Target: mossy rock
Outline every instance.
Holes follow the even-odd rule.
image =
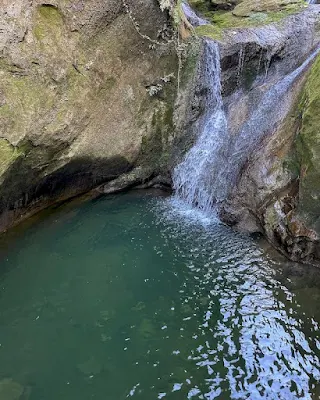
[[[189,2],[191,6],[200,12],[203,12],[215,10],[229,10],[231,9],[241,1],[242,0],[194,0]]]
[[[300,163],[300,204],[299,208],[301,213],[308,216],[311,221],[315,222],[315,219],[319,218],[320,212],[320,121],[320,116],[319,112],[320,106],[320,56],[318,56],[310,72],[305,86],[301,103],[302,117],[301,128],[296,143],[297,152]]]
[[[63,26],[63,16],[61,12],[57,7],[50,5],[40,5],[37,10],[37,14],[35,24],[33,28],[33,32],[35,36],[38,40],[44,40],[48,38],[57,40],[61,30]]]
[[[301,4],[301,0],[258,0],[260,1],[254,0],[244,0],[239,4],[235,7],[232,13],[236,16],[241,17],[250,17],[254,13],[263,13],[278,12],[282,10],[287,10],[288,6],[292,6],[297,4]]]
[[[19,149],[10,144],[7,140],[3,139],[0,139],[0,174],[2,174],[22,153],[19,150]]]
[[[230,7],[221,7],[210,5],[206,2],[195,2],[195,7],[211,24],[199,26],[195,28],[196,34],[218,40],[222,38],[224,29],[228,29],[256,27],[278,22],[290,15],[301,11],[306,5],[305,0],[263,0],[259,1],[255,0],[243,0],[245,1],[229,3]]]
[[[5,29],[1,44],[2,48],[0,87],[0,141],[0,231],[7,228],[22,217],[56,201],[72,197],[116,178],[141,164],[155,172],[166,167],[171,136],[173,132],[173,111],[177,88],[178,60],[174,44],[171,40],[173,22],[167,13],[161,11],[157,2],[153,0],[144,0],[130,3],[130,13],[125,12],[122,3],[117,0],[86,0],[83,5],[75,5],[71,0],[61,0],[57,2],[34,2],[15,0],[13,7],[11,2],[4,2],[3,19],[11,29]],[[150,97],[146,88],[159,82],[164,86],[161,97]],[[180,1],[177,5],[177,13],[181,12]]]
[[[221,28],[214,24],[210,24],[206,25],[203,25],[196,27],[195,31],[197,35],[207,37],[216,40],[218,40],[222,38],[222,32]]]

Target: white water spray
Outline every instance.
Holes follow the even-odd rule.
[[[227,121],[223,106],[221,91],[221,78],[219,50],[218,45],[213,41],[205,40],[204,58],[205,62],[203,75],[203,79],[208,90],[205,98],[206,110],[203,116],[202,127],[200,134],[195,144],[188,152],[183,162],[175,168],[173,175],[174,188],[177,196],[181,198],[190,205],[195,206],[206,212],[211,210],[216,199],[216,195],[218,184],[217,180],[218,170],[226,161],[223,154],[228,150],[227,129]]]
[[[239,130],[237,135],[232,139],[228,131],[226,115],[224,111],[221,90],[221,75],[219,49],[215,41],[205,40],[204,58],[205,62],[203,77],[208,90],[205,100],[206,110],[203,116],[200,133],[194,146],[189,150],[181,164],[176,167],[173,174],[173,184],[176,196],[189,205],[194,206],[207,213],[212,212],[215,204],[225,199],[235,185],[242,167],[250,155],[265,136],[272,133],[291,108],[293,99],[290,93],[290,89],[295,81],[308,67],[320,50],[314,51],[302,65],[279,81],[266,92],[253,112]]]
[[[182,5],[182,9],[187,19],[190,23],[192,25],[195,27],[208,24],[208,21],[198,16],[195,12],[189,5],[187,2],[183,2]]]

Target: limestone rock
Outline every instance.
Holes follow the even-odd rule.
[[[249,17],[252,13],[263,12],[276,12],[288,6],[299,2],[299,0],[244,0],[235,7],[233,11],[233,14],[239,17]]]
[[[320,264],[319,193],[319,119],[317,111],[319,107],[319,59],[315,64],[307,80],[307,72],[299,76],[288,88],[285,97],[287,105],[280,123],[268,127],[242,165],[238,176],[234,177],[236,183],[227,199],[219,203],[219,214],[223,221],[241,231],[263,233],[274,246],[292,260],[315,264]],[[286,17],[281,23],[273,23],[256,27],[230,29],[223,33],[220,45],[223,93],[228,122],[228,128],[232,138],[237,136],[250,116],[253,115],[265,93],[276,83],[293,71],[304,61],[319,43],[319,6],[311,6],[300,12]],[[201,96],[207,89],[198,82],[199,104],[201,104]],[[191,111],[186,119],[197,128]],[[278,99],[274,97],[274,111],[276,112]],[[231,153],[228,161],[232,164],[234,160]]]
[[[175,48],[171,42],[172,28],[168,13],[160,10],[158,3],[151,0],[134,1],[106,0],[33,1],[29,0],[5,0],[1,2],[0,17],[0,159],[0,230],[4,229],[24,215],[30,213],[57,200],[67,198],[88,190],[142,164],[154,169],[159,168],[160,160],[172,133],[172,111],[176,88],[177,61]],[[161,82],[161,95],[151,97],[146,89]],[[169,81],[161,81],[168,76],[173,78]]]
[[[318,111],[320,95],[318,78],[320,62],[319,55],[310,72],[300,77],[290,89],[287,95],[291,100],[291,108],[279,126],[275,127],[272,132],[257,144],[254,152],[249,157],[240,175],[236,186],[227,200],[221,206],[220,214],[223,220],[241,230],[253,232],[257,231],[262,232],[277,249],[293,260],[318,265],[320,264],[320,228],[319,224],[320,206],[318,199],[320,192],[319,165],[320,159]],[[229,101],[229,114],[230,128],[236,132],[238,124],[241,124],[259,98],[257,92],[260,86],[252,87],[249,93],[240,97],[231,94]],[[278,73],[281,66],[277,66]],[[263,85],[267,85],[266,79]]]
[[[320,58],[319,55],[308,77],[300,104],[301,116],[301,126],[295,142],[296,154],[297,158],[296,161],[299,168],[300,183],[299,190],[299,203],[298,207],[301,217],[320,234],[320,140],[320,117],[319,113],[320,105]]]

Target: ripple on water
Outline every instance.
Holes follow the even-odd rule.
[[[314,305],[320,294],[320,274],[313,271],[307,283],[305,272],[282,260],[271,259],[252,238],[234,232],[211,217],[189,209],[170,199],[160,199],[133,193],[110,197],[86,204],[69,213],[63,209],[17,238],[5,255],[5,270],[0,276],[0,355],[1,359],[0,382],[4,382],[0,389],[18,392],[17,388],[28,388],[21,397],[35,400],[65,398],[69,400],[94,399],[246,399],[286,400],[319,398],[320,365],[319,308]],[[18,382],[9,387],[7,382]]]
[[[185,253],[184,240],[187,245],[190,260],[185,265],[191,273],[186,275],[182,287],[193,288],[180,290],[182,307],[187,302],[189,312],[196,311],[192,316],[180,319],[180,323],[192,320],[191,336],[196,342],[189,352],[188,359],[195,362],[197,366],[197,374],[205,372],[195,386],[190,388],[187,397],[212,399],[229,397],[233,399],[279,399],[312,398],[310,390],[315,381],[320,381],[318,326],[311,320],[302,317],[293,293],[275,279],[275,263],[262,252],[249,237],[235,233],[220,224],[215,217],[211,218],[174,200],[157,203],[159,223],[171,226],[164,234],[177,242],[176,253]],[[192,380],[188,380],[187,385],[192,385]],[[199,319],[200,308],[203,318]],[[178,208],[180,218],[176,218]]]

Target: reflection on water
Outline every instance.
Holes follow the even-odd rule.
[[[62,209],[18,234],[2,254],[0,282],[0,399],[47,399],[175,399],[318,399],[320,395],[320,341],[319,334],[320,312],[320,273],[316,270],[295,265],[269,255],[251,238],[235,233],[230,229],[167,199],[133,193],[110,197],[72,208]]]

